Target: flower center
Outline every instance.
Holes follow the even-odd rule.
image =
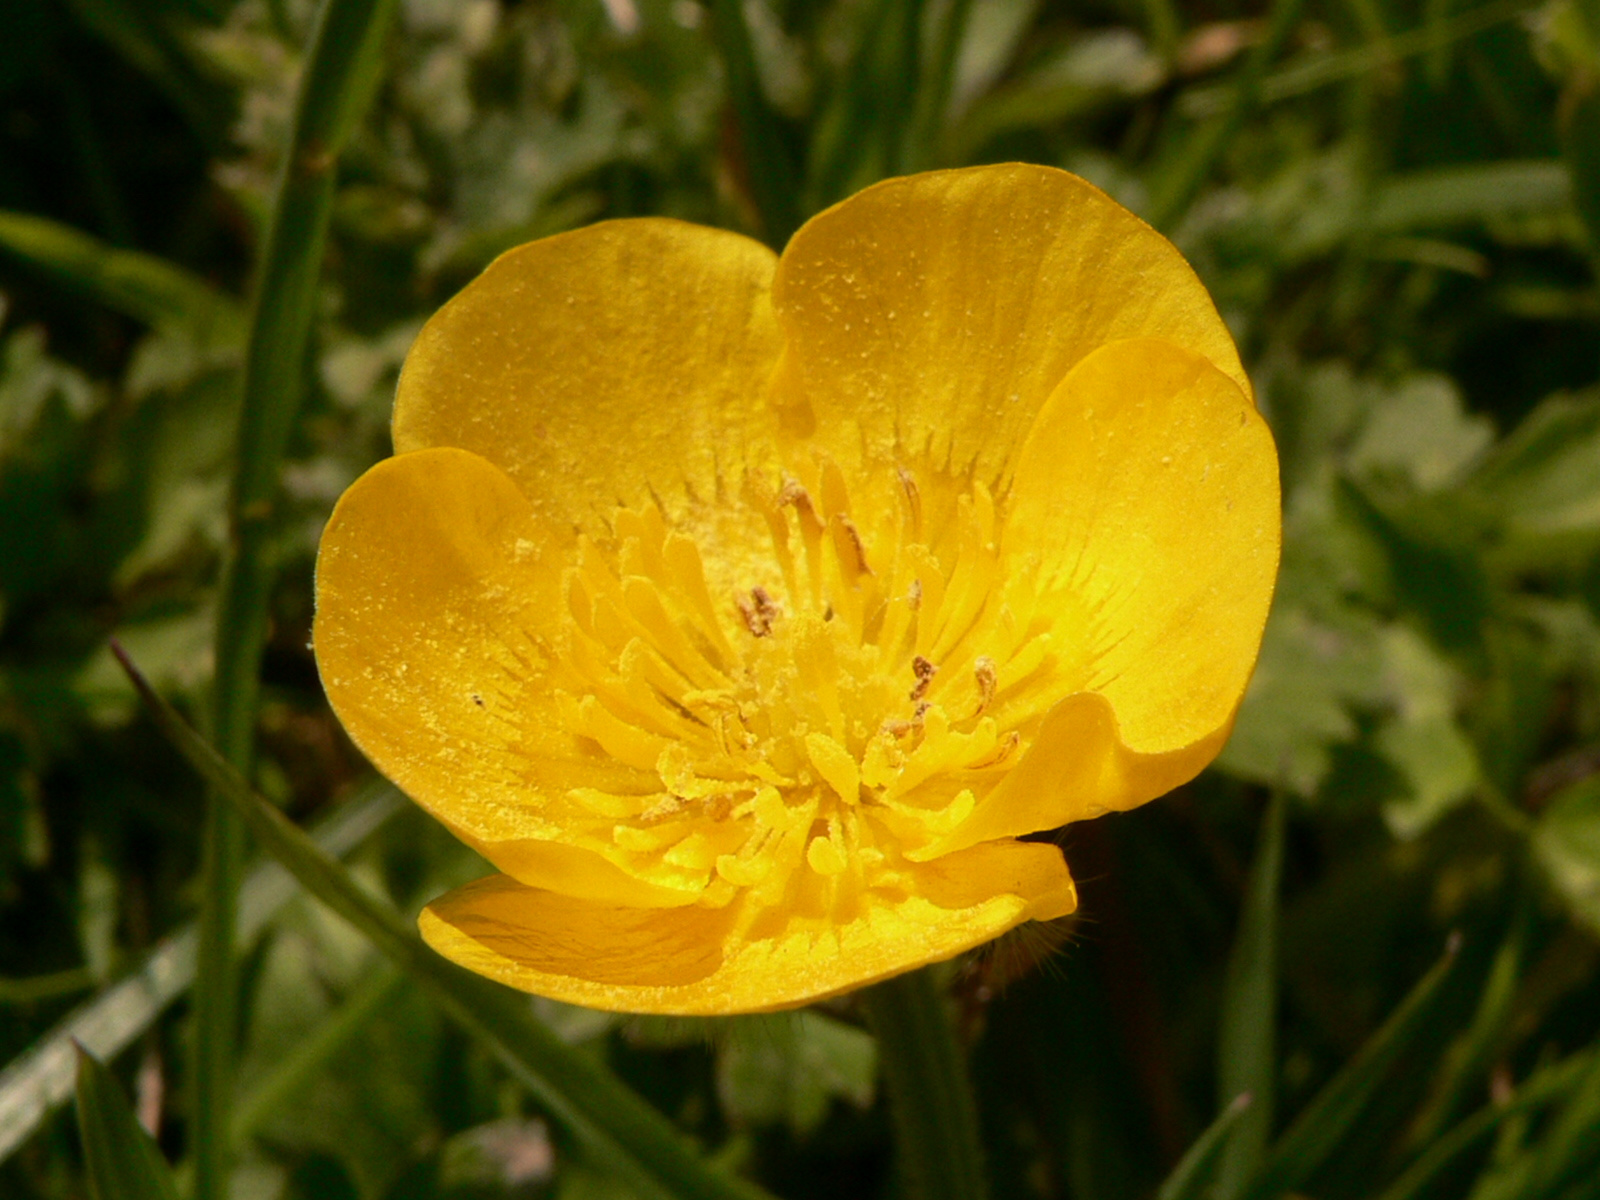
[[[892,472],[854,508],[839,469],[825,460],[806,478],[767,488],[751,479],[736,499],[723,498],[671,526],[657,508],[617,511],[609,540],[581,539],[567,578],[564,719],[587,753],[614,766],[605,788],[573,788],[568,823],[581,841],[636,877],[720,906],[743,893],[757,905],[833,913],[960,825],[1017,759],[1037,720],[1067,682],[1058,666],[1059,602],[1027,564],[1002,566],[997,505],[984,486],[935,473]]]

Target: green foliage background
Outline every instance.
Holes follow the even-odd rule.
[[[325,708],[308,648],[310,568],[321,523],[340,490],[386,451],[394,373],[422,320],[503,248],[599,218],[663,213],[781,241],[803,217],[888,173],[1018,158],[1079,171],[1171,235],[1210,286],[1243,351],[1283,454],[1285,565],[1259,668],[1230,746],[1205,777],[1144,810],[1063,831],[1084,904],[1071,924],[1004,942],[947,973],[978,1087],[995,1195],[1100,1200],[1161,1196],[1600,1198],[1600,5],[1588,0],[1103,0],[715,0],[401,0],[371,99],[341,156],[308,360],[279,373],[304,385],[263,550],[273,577],[253,780],[274,803],[347,855],[357,878],[408,911],[483,867],[370,775]],[[21,1199],[97,1195],[71,1117],[52,1114],[72,1084],[62,1022],[116,1069],[79,1089],[85,1131],[119,1130],[118,1080],[183,1178],[195,1139],[187,1052],[204,799],[198,780],[148,723],[105,647],[114,633],[164,694],[202,719],[211,678],[249,303],[315,11],[310,0],[10,0],[0,8],[0,1055],[0,1194]],[[282,881],[254,877],[242,895],[234,1197],[611,1197],[631,1194],[363,937]],[[626,1020],[533,1002],[559,1037],[608,1064],[716,1159],[785,1198],[894,1194],[873,1041],[849,999],[795,1016],[707,1022]],[[1241,1089],[1254,1097],[1183,1157]]]

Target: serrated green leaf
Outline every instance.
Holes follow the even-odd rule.
[[[1579,537],[1587,543],[1600,531],[1600,394],[1557,394],[1540,403],[1502,443],[1475,474],[1469,485],[1493,510],[1511,542]],[[1508,552],[1515,557],[1519,547],[1512,544]]]
[[[830,1100],[836,1096],[864,1109],[871,1104],[877,1072],[876,1044],[869,1034],[814,1011],[739,1019],[726,1027],[717,1061],[717,1091],[728,1117],[737,1122],[752,1124],[784,1123],[801,1136],[813,1130],[825,1118]]]
[[[1553,797],[1535,824],[1532,843],[1536,858],[1544,869],[1546,876],[1569,906],[1575,918],[1593,930],[1600,933],[1600,777],[1591,776],[1563,790]]]
[[[149,1137],[139,1125],[119,1085],[101,1063],[79,1047],[76,1095],[78,1120],[91,1196],[96,1200],[178,1200],[178,1191],[170,1169]]]
[[[1451,808],[1468,798],[1483,779],[1474,747],[1454,719],[1461,685],[1454,669],[1424,639],[1403,625],[1388,628],[1380,639],[1384,660],[1384,673],[1395,702],[1395,710],[1380,726],[1373,737],[1374,748],[1394,767],[1407,785],[1408,795],[1386,802],[1383,815],[1392,832],[1403,840],[1417,836]]]
[[[1369,1105],[1396,1060],[1434,1019],[1457,959],[1458,942],[1453,936],[1442,959],[1429,971],[1348,1064],[1316,1094],[1271,1149],[1262,1168],[1243,1193],[1247,1200],[1269,1200],[1301,1189],[1332,1156]]]
[[[1258,662],[1230,739],[1215,764],[1223,771],[1303,796],[1313,795],[1329,770],[1333,747],[1354,740],[1358,730],[1350,708],[1371,698],[1382,661],[1376,626],[1371,621],[1331,627],[1292,604],[1279,604],[1270,617]]]

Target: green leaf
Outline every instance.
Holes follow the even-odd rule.
[[[1501,555],[1526,560],[1530,543],[1536,548],[1573,540],[1585,550],[1600,533],[1600,395],[1588,393],[1579,395],[1559,394],[1542,401],[1476,470],[1469,486],[1493,511],[1510,545]]]
[[[156,328],[180,328],[215,344],[237,344],[243,332],[242,312],[236,302],[197,277],[155,256],[107,245],[96,238],[48,218],[0,210],[0,250],[35,266],[57,281],[107,307]]]
[[[83,1144],[90,1192],[94,1200],[178,1200],[178,1192],[170,1169],[145,1131],[140,1127],[117,1082],[99,1061],[79,1047],[76,1091],[78,1122]]]
[[[1532,837],[1533,850],[1547,877],[1568,905],[1575,918],[1593,931],[1600,932],[1600,777],[1591,776],[1557,793],[1537,820]]]
[[[1301,1189],[1332,1156],[1370,1104],[1394,1063],[1435,1019],[1458,955],[1459,938],[1452,936],[1444,955],[1364,1045],[1353,1060],[1340,1070],[1315,1096],[1273,1146],[1263,1166],[1244,1193],[1247,1200],[1269,1200]]]
[[[1238,1094],[1222,1111],[1214,1121],[1188,1149],[1158,1190],[1155,1200],[1198,1200],[1205,1192],[1217,1163],[1226,1148],[1237,1125],[1251,1105],[1252,1097],[1248,1092]]]
[[[1376,700],[1382,660],[1379,630],[1374,621],[1349,621],[1337,626],[1320,620],[1290,601],[1275,605],[1267,626],[1258,662],[1232,735],[1216,763],[1219,770],[1302,796],[1313,796],[1330,769],[1334,747],[1353,741],[1359,730],[1350,710],[1357,706],[1370,707]]]
[[[871,1105],[877,1070],[876,1044],[868,1033],[814,1011],[737,1019],[726,1026],[717,1060],[717,1093],[730,1120],[751,1124],[787,1123],[796,1134],[804,1135],[820,1124],[834,1095],[864,1109]]]
[[[363,933],[449,1015],[493,1052],[585,1149],[592,1163],[607,1169],[647,1195],[712,1200],[758,1200],[765,1192],[705,1165],[670,1124],[587,1053],[567,1045],[534,1018],[523,996],[458,968],[431,951],[398,912],[352,878],[349,872],[257,793],[145,681],[135,666],[118,653],[158,729],[246,823],[262,848],[285,865],[306,890]]]
[[[1573,204],[1587,229],[1591,245],[1600,250],[1600,78],[1586,71],[1574,79],[1563,98],[1560,115],[1561,143],[1564,160],[1571,179]],[[1600,71],[1600,62],[1593,68]]]
[[[1276,1028],[1278,923],[1287,803],[1281,792],[1273,797],[1264,815],[1245,896],[1244,907],[1227,968],[1220,1021],[1218,1059],[1219,1105],[1225,1112],[1243,1095],[1251,1096],[1250,1109],[1240,1114],[1221,1152],[1217,1194],[1225,1200],[1238,1195],[1262,1164],[1273,1123],[1276,1074]]]
[[[1378,727],[1373,740],[1374,748],[1395,768],[1408,787],[1407,795],[1386,802],[1382,813],[1393,834],[1405,840],[1419,835],[1448,810],[1468,798],[1483,781],[1475,749],[1454,718],[1461,686],[1456,670],[1419,635],[1399,624],[1387,628],[1381,638],[1385,676],[1392,688],[1397,709]]]

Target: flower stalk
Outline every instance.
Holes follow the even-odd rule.
[[[976,1107],[962,1046],[958,1042],[947,999],[932,966],[885,981],[859,994],[876,1037],[907,1200],[986,1200],[988,1193]]]

